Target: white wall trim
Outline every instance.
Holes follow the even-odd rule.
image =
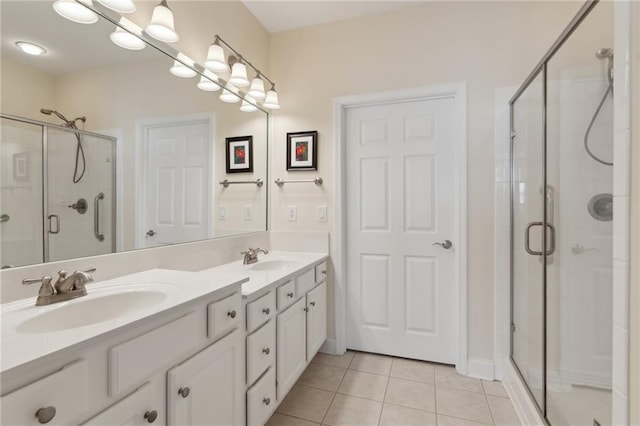
[[[319,352],[330,354],[336,354],[336,340],[334,339],[327,339],[320,348]]]
[[[457,301],[456,326],[457,354],[456,369],[461,374],[467,374],[467,93],[467,82],[449,84],[341,97],[333,100],[335,155],[335,171],[334,175],[335,189],[336,245],[333,261],[335,268],[334,286],[335,306],[335,354],[343,354],[346,350],[346,243],[345,239],[346,233],[346,161],[345,110],[350,107],[389,103],[393,102],[444,97],[453,97],[455,102],[455,180],[454,184],[456,193],[456,234],[455,239],[459,248],[456,252],[456,297]]]
[[[503,384],[511,400],[522,425],[531,425],[542,426],[547,424],[540,414],[528,392],[517,373],[513,365],[508,358],[504,360],[504,380]]]
[[[469,358],[467,366],[467,375],[475,378],[493,381],[495,377],[494,369],[495,369],[494,361],[489,359]]]
[[[208,181],[210,184],[210,197],[208,205],[213,206],[214,193],[213,186],[214,185],[213,178],[215,175],[215,163],[213,159],[215,152],[215,112],[201,113],[140,119],[135,121],[135,163],[134,167],[135,189],[134,220],[134,243],[136,249],[143,248],[147,248],[141,231],[145,223],[146,200],[145,196],[146,156],[146,147],[147,133],[150,128],[156,127],[181,125],[206,121],[209,125],[210,148],[209,169]],[[209,235],[213,235],[213,216],[209,215],[208,229]]]

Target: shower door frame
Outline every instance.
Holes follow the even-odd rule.
[[[89,131],[78,129],[73,129],[63,126],[10,114],[0,113],[0,118],[11,120],[41,127],[42,131],[42,195],[43,202],[42,207],[42,214],[43,250],[42,257],[43,263],[49,262],[49,230],[46,225],[46,221],[49,212],[48,207],[48,158],[49,154],[48,149],[48,130],[49,128],[71,133],[89,136],[111,141],[112,165],[112,180],[113,196],[111,218],[111,231],[112,235],[111,248],[111,253],[116,253],[116,217],[117,205],[116,168],[117,167],[116,150],[117,138]]]
[[[552,424],[547,417],[547,276],[548,234],[547,229],[550,224],[548,216],[548,197],[543,196],[542,251],[542,307],[542,354],[542,407],[539,406],[534,395],[528,385],[514,358],[514,333],[515,329],[514,314],[514,295],[515,279],[514,268],[515,258],[514,254],[516,249],[514,242],[514,213],[515,170],[514,157],[514,140],[516,136],[514,128],[514,106],[516,102],[538,76],[542,76],[542,153],[542,188],[547,188],[547,65],[556,53],[570,37],[599,2],[599,0],[588,0],[581,8],[531,72],[509,101],[510,143],[510,254],[510,352],[509,359],[520,380],[523,384],[540,415],[548,425]]]

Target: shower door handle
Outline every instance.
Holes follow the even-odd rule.
[[[49,224],[49,230],[48,232],[52,234],[58,234],[60,231],[60,219],[58,215],[52,214],[48,216]],[[55,219],[55,232],[54,230],[53,223],[52,219]]]
[[[105,198],[102,192],[95,197],[94,202],[94,232],[95,238],[99,241],[104,241],[104,235],[100,233],[100,207],[99,209],[100,204],[99,202]]]
[[[553,254],[555,251],[555,227],[547,222],[547,226],[551,232],[550,233],[550,247],[546,250],[546,254],[541,251],[532,250],[530,247],[530,231],[532,227],[537,226],[542,226],[545,224],[540,221],[538,222],[532,222],[528,223],[525,229],[525,241],[524,243],[526,252],[532,255],[542,256],[544,253],[548,256]]]

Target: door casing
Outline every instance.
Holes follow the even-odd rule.
[[[455,170],[453,170],[455,194],[455,240],[459,249],[455,256],[456,317],[457,341],[457,354],[456,371],[461,374],[467,374],[467,206],[467,116],[466,81],[444,85],[419,87],[415,88],[334,98],[333,104],[334,122],[334,139],[336,143],[334,163],[336,167],[334,172],[335,192],[335,216],[337,220],[333,262],[335,266],[334,282],[335,324],[335,342],[328,341],[325,350],[342,355],[346,350],[346,299],[347,295],[346,280],[346,209],[347,205],[346,194],[346,131],[345,109],[352,107],[384,104],[391,102],[433,99],[451,97],[455,102],[454,136],[455,150]]]

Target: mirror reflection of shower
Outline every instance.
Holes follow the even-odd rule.
[[[609,166],[613,166],[613,162],[606,161],[600,158],[592,152],[589,146],[589,136],[592,128],[601,110],[610,93],[613,99],[613,49],[609,48],[602,48],[597,50],[596,57],[601,60],[607,60],[607,77],[608,81],[607,88],[592,117],[586,130],[584,138],[584,147],[588,155],[594,160],[601,164]]]
[[[82,138],[80,133],[76,132],[75,135],[77,141],[76,148],[74,172],[72,179],[74,183],[79,183],[83,177],[86,171],[86,160],[83,146],[82,145]],[[69,121],[64,115],[54,110],[42,108],[40,112],[46,115],[55,115],[64,122],[63,126],[73,129],[78,129],[76,122],[81,121],[83,125],[86,123],[86,117],[82,116]],[[80,162],[82,164],[81,172],[79,173]]]

